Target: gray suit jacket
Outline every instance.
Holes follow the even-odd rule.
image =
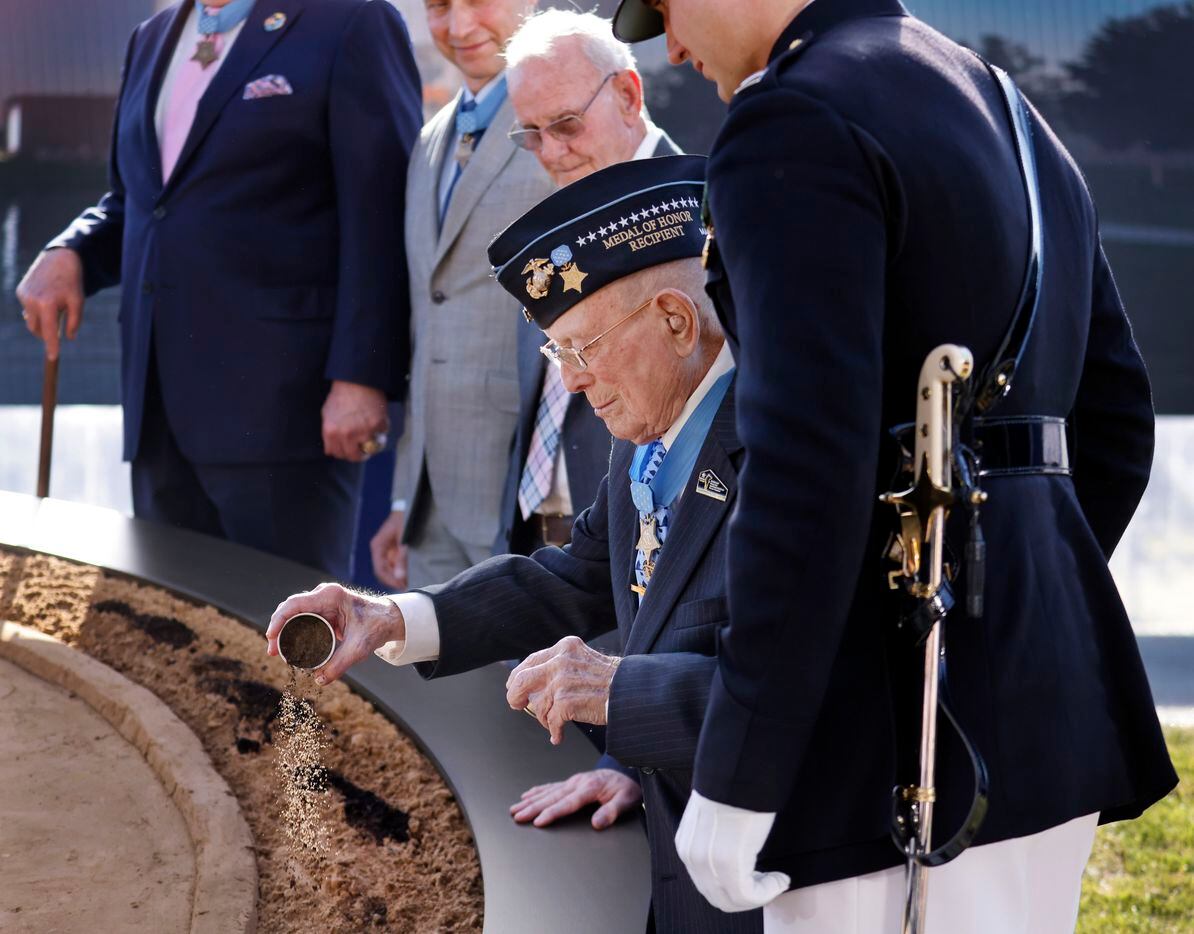
[[[503,483],[518,412],[517,330],[521,317],[518,305],[492,277],[485,249],[494,236],[554,190],[551,181],[532,154],[518,149],[505,135],[514,118],[508,99],[479,143],[456,186],[440,231],[438,187],[441,169],[452,142],[456,101],[446,106],[427,123],[412,154],[407,178],[405,230],[411,299],[412,362],[404,432],[399,442],[393,495],[408,502],[404,540],[416,539],[432,496],[439,516],[456,539],[487,548],[496,536]],[[427,483],[420,482],[425,463]]]
[[[695,890],[674,849],[674,836],[690,792],[692,767],[713,673],[718,630],[728,622],[724,572],[729,519],[734,507],[742,450],[735,428],[732,385],[711,427],[671,523],[651,585],[639,608],[630,589],[638,531],[636,510],[630,498],[628,473],[635,446],[622,440],[614,443],[609,476],[601,482],[594,504],[576,520],[571,544],[563,549],[543,548],[530,557],[498,555],[443,584],[424,590],[434,601],[440,632],[440,659],[417,667],[426,678],[450,675],[505,658],[521,658],[572,633],[587,640],[617,628],[624,656],[611,687],[606,743],[608,752],[620,762],[640,770],[653,869],[652,902],[658,932],[735,934],[761,931],[761,911],[729,915],[716,910]],[[696,493],[696,474],[711,469],[729,490],[725,502]]]
[[[494,554],[512,553],[527,554],[532,548],[533,532],[523,520],[517,497],[519,485],[526,462],[540,400],[547,361],[539,351],[545,339],[541,329],[523,319],[518,326],[518,370],[520,387],[520,403],[516,434],[509,462],[501,504],[500,525],[494,544]],[[578,513],[595,498],[598,485],[608,470],[611,438],[602,420],[596,416],[582,393],[577,393],[569,401],[562,429],[561,437],[573,509]],[[656,157],[683,154],[665,131],[652,154]]]

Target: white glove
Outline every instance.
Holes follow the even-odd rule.
[[[685,810],[675,840],[678,853],[698,890],[712,905],[725,912],[740,912],[764,906],[788,889],[791,877],[781,872],[755,872],[756,860],[771,830],[776,814],[750,811],[707,799],[693,790]]]

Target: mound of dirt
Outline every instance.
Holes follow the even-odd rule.
[[[289,845],[275,769],[281,700],[292,673],[279,659],[265,657],[263,636],[230,616],[157,587],[95,568],[43,555],[0,549],[0,617],[42,630],[108,664],[161,698],[201,739],[215,767],[235,793],[254,836],[260,882],[258,913],[261,932],[359,932],[370,929],[409,932],[481,931],[483,906],[480,866],[474,845],[458,804],[435,768],[397,727],[341,683],[318,687],[308,676],[298,679],[299,693],[310,701],[323,725],[322,782],[327,788],[323,810],[328,846],[324,854],[295,850]]]

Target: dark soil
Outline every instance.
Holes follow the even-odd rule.
[[[325,622],[319,617],[309,614],[300,614],[287,621],[279,636],[279,649],[283,658],[292,666],[304,669],[312,669],[322,664],[329,656],[333,647],[333,638]]]

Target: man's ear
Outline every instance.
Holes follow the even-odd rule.
[[[696,305],[687,294],[677,289],[669,288],[659,293],[657,300],[660,308],[665,315],[669,334],[676,345],[679,356],[688,357],[696,348],[700,338],[699,313]]]
[[[643,90],[641,78],[637,72],[632,69],[628,69],[623,71],[613,79],[618,97],[619,106],[623,116],[629,122],[638,118],[643,108]]]

